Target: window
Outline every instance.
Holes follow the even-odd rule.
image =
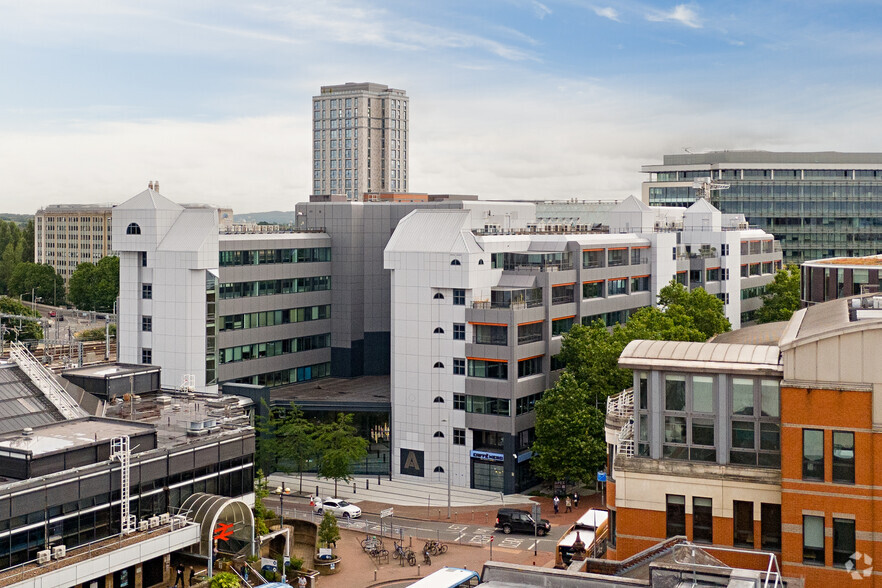
[[[444,297],[443,293],[439,292],[437,292],[433,297],[433,299],[439,299],[443,300],[444,298]]]
[[[692,381],[692,408],[693,412],[711,413],[715,412],[714,407],[713,377],[705,376],[693,376]]]
[[[607,261],[608,267],[623,266],[628,265],[628,252],[627,248],[620,248],[608,250]]]
[[[701,543],[713,543],[713,529],[712,498],[693,497],[693,541]]]
[[[465,375],[466,371],[466,366],[464,358],[453,358],[453,375]]]
[[[510,416],[510,400],[506,399],[467,395],[466,398],[466,413],[493,415],[500,416]],[[502,433],[495,433],[501,437]]]
[[[665,411],[685,411],[685,376],[675,375],[665,375]]]
[[[839,483],[854,484],[855,480],[855,465],[854,436],[854,432],[838,431],[833,431],[832,436],[833,443],[832,452],[832,480]]]
[[[152,284],[142,284],[142,299],[152,299]]]
[[[141,266],[146,268],[147,264],[147,252],[140,252],[141,262]]]
[[[823,430],[803,429],[803,479],[824,481],[824,434]]]
[[[142,316],[142,331],[147,332],[152,331],[152,316]]]
[[[575,301],[575,284],[568,284],[564,285],[556,285],[552,287],[552,305],[571,303]]]
[[[443,397],[439,396],[436,396],[433,400],[434,403],[444,403],[444,401]]]
[[[650,290],[650,276],[646,275],[647,276],[639,276],[631,278],[631,292],[641,292]]]
[[[552,336],[559,336],[571,329],[575,316],[565,317],[552,320]]]
[[[465,429],[453,428],[453,445],[466,445],[466,433]]]
[[[466,406],[465,398],[465,394],[453,394],[453,410],[465,410],[465,404]]]
[[[450,263],[451,266],[461,266],[461,264],[460,260],[456,259],[453,259]]]
[[[604,249],[595,249],[593,250],[587,250],[583,251],[583,268],[590,269],[603,267],[603,259]]]
[[[461,323],[453,323],[453,340],[465,340],[465,324]]]
[[[776,504],[761,503],[761,550],[781,551],[781,504]]]
[[[473,377],[505,380],[509,378],[507,371],[508,365],[506,361],[496,361],[473,359],[468,359],[468,376]]]
[[[526,344],[532,342],[543,341],[544,321],[539,321],[537,322],[527,323],[518,325],[518,344]]]
[[[644,246],[639,248],[631,248],[631,265],[639,265],[642,263],[647,263],[648,259],[643,254],[648,250]]]
[[[734,501],[733,506],[734,545],[740,547],[754,547],[754,531],[753,508],[753,502]]]
[[[587,282],[583,283],[583,299],[599,298],[603,297],[603,280],[597,281]]]
[[[824,517],[803,515],[803,563],[809,563],[823,566],[825,564],[824,541]]]
[[[666,495],[666,537],[681,536],[686,534],[685,515],[685,496],[679,495]]]
[[[516,415],[525,414],[534,410],[536,402],[538,402],[542,397],[544,393],[540,392],[516,400]]]
[[[518,361],[518,378],[520,378],[542,373],[542,364],[543,356],[540,356],[524,359]]]
[[[833,520],[833,567],[845,567],[856,550],[855,535],[855,520],[835,518]]]
[[[141,231],[140,226],[136,223],[131,223],[127,226],[126,233],[128,235],[141,235]]]
[[[444,329],[441,327],[436,327],[433,331],[434,334],[442,334],[444,333]]]
[[[434,363],[433,368],[444,368],[444,364],[443,363],[439,361],[440,362],[435,362],[435,365]]]
[[[143,348],[141,352],[141,364],[152,364],[152,349],[148,348]]]
[[[465,305],[465,289],[453,289],[453,304],[462,306]]]
[[[614,279],[608,280],[607,287],[608,296],[622,295],[627,293],[627,278],[620,278],[618,279]]]
[[[444,438],[445,436],[443,432],[441,431],[436,431],[433,435],[434,438]]]

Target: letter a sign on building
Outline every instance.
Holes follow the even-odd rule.
[[[424,477],[424,453],[423,451],[400,448],[400,470],[401,474]]]

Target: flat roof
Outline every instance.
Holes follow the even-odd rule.
[[[849,266],[858,267],[877,267],[882,268],[882,255],[873,255],[875,256],[855,257],[843,257],[823,259],[813,260],[804,262],[803,265],[809,266],[816,265],[831,265],[841,267]]]
[[[49,424],[36,428],[28,435],[24,435],[21,431],[0,436],[0,447],[11,449],[21,452],[28,452],[35,456],[48,454],[79,447],[92,445],[124,435],[135,435],[153,431],[153,427],[143,423],[127,422],[111,419],[90,417]]]
[[[816,152],[778,152],[758,150],[725,150],[700,153],[668,154],[663,156],[664,165],[684,165],[726,163],[811,164],[882,164],[882,153],[874,152],[859,152],[851,153],[830,151]]]
[[[62,371],[62,376],[72,375],[107,378],[120,377],[156,372],[160,371],[161,367],[148,364],[131,364],[116,363],[112,364],[100,364]]]
[[[328,378],[287,385],[272,389],[271,396],[273,403],[280,401],[289,401],[305,408],[317,408],[348,405],[363,409],[386,410],[391,409],[391,379],[389,375],[365,376],[353,378]]]

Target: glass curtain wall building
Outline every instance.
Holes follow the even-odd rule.
[[[641,168],[649,176],[643,185],[642,200],[652,206],[689,206],[697,199],[693,181],[704,176],[729,185],[729,189],[712,191],[711,203],[723,213],[743,214],[749,223],[775,235],[782,244],[785,263],[796,263],[817,258],[873,255],[882,251],[882,153],[843,153],[831,152],[793,153],[754,151],[720,151],[704,153],[665,155],[663,165],[646,165]]]

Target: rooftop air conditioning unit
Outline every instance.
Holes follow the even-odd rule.
[[[66,546],[64,545],[53,546],[52,555],[55,560],[60,559],[66,557]]]
[[[155,528],[159,527],[160,523],[159,517],[157,516],[152,516],[148,518],[150,528]]]
[[[170,522],[170,517],[169,513],[162,513],[159,515],[159,519],[160,525],[166,525]]]
[[[37,554],[38,563],[43,564],[47,563],[51,561],[51,554],[50,550],[41,550]]]
[[[182,515],[176,515],[171,518],[172,528],[181,528],[187,525],[187,520],[186,516]]]
[[[737,228],[740,230],[745,230],[749,229],[749,225],[747,221],[742,221],[737,224]]]
[[[142,532],[147,531],[149,528],[149,524],[148,520],[143,520],[143,519],[139,522],[138,526],[138,530]]]

